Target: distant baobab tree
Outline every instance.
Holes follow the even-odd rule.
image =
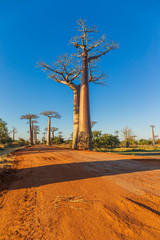
[[[43,134],[43,136],[42,141],[44,145],[46,140],[45,139],[46,132],[41,133]]]
[[[91,121],[91,128],[98,122],[95,121]]]
[[[155,143],[155,139],[154,132],[155,125],[150,125],[150,126],[152,129],[152,144],[154,147]]]
[[[35,114],[25,114],[27,115],[22,115],[20,119],[27,119],[29,124],[29,145],[33,145],[32,129],[32,124],[31,123],[32,119],[36,119],[39,117]]]
[[[33,133],[33,142],[36,146],[37,142],[37,134],[39,134],[39,126],[35,125],[34,124],[32,129]]]
[[[51,118],[57,118],[58,119],[62,116],[58,115],[60,114],[54,111],[44,111],[46,112],[42,112],[41,114],[48,117],[48,123],[47,138],[47,145],[50,145],[51,144],[50,131],[51,122]]]
[[[155,141],[157,141],[158,135],[155,135]]]
[[[115,42],[111,40],[106,39],[105,35],[104,35],[100,38],[98,40],[94,40],[93,38],[93,34],[97,33],[96,25],[90,28],[86,26],[86,21],[82,21],[81,18],[78,22],[79,27],[78,30],[80,33],[80,35],[76,36],[75,35],[71,41],[73,45],[77,50],[78,51],[77,56],[82,62],[82,66],[81,85],[80,94],[79,117],[79,136],[78,145],[80,149],[92,149],[92,139],[91,126],[90,115],[89,92],[89,73],[93,82],[96,77],[92,75],[92,71],[95,65],[95,61],[100,59],[100,58],[111,50],[118,48],[118,44]]]
[[[132,130],[127,127],[125,128],[121,131],[124,139],[126,143],[126,147],[129,147],[130,141],[130,140],[133,136],[133,134]]]
[[[59,129],[55,127],[51,127],[52,139],[54,138],[54,132],[58,130]]]
[[[36,120],[32,120],[31,122],[32,136],[32,140],[34,144],[34,126],[36,125],[33,125],[39,122]]]
[[[9,133],[12,133],[12,140],[14,143],[15,139],[15,135],[17,132],[16,128],[14,127],[13,127],[11,132]]]

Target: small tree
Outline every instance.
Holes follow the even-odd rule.
[[[22,115],[20,119],[27,119],[28,120],[29,128],[29,145],[33,145],[33,141],[32,128],[32,122],[31,124],[32,119],[36,119],[39,117],[35,114],[25,114],[27,115]]]
[[[50,130],[51,122],[51,118],[55,118],[60,119],[61,116],[56,112],[54,111],[44,111],[46,112],[42,112],[41,114],[48,117],[48,124],[47,139],[47,145],[50,145],[51,144],[50,137]]]
[[[102,148],[109,148],[118,147],[120,143],[120,142],[117,136],[115,136],[111,134],[106,134],[105,132],[103,135],[101,131],[92,131],[93,141],[93,148],[97,149],[97,148],[101,149]]]
[[[54,138],[54,132],[58,130],[59,129],[55,127],[51,127],[52,139]]]
[[[35,125],[34,124],[32,130],[33,128],[33,142],[36,146],[37,142],[37,134],[39,134],[39,126]]]
[[[6,143],[10,141],[8,130],[7,125],[7,123],[1,119],[0,120],[0,143]]]
[[[126,147],[129,147],[130,143],[130,141],[133,137],[134,135],[132,130],[127,127],[125,128],[121,131],[122,133],[122,135],[126,143]]]
[[[11,132],[9,133],[12,133],[12,140],[14,143],[15,139],[15,135],[17,132],[16,128],[14,127],[13,127]]]

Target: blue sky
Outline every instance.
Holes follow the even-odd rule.
[[[72,118],[73,96],[72,91],[66,86],[58,84],[47,78],[46,74],[39,68],[36,65],[41,59],[50,64],[59,56],[65,53],[70,53],[74,51],[73,45],[69,45],[69,41],[77,32],[76,28],[78,19],[86,19],[88,25],[91,26],[96,24],[101,34],[106,34],[109,38],[118,42],[120,47],[118,50],[114,50],[103,57],[99,63],[100,68],[110,76],[107,80],[107,87],[90,85],[90,93],[91,119],[98,122],[93,129],[113,134],[115,130],[120,130],[127,126],[133,129],[138,138],[151,138],[151,133],[150,124],[156,124],[156,134],[160,136],[160,112],[159,108],[160,98],[160,65],[160,0],[134,0],[129,1],[125,0],[105,1],[107,0],[91,1],[60,1],[42,0],[27,1],[23,0],[7,1],[0,0],[0,117],[8,123],[8,128],[16,127],[18,131],[17,137],[28,137],[27,132],[28,128],[25,120],[20,120],[20,115],[28,113],[39,113],[48,110],[58,111],[63,117],[59,120],[53,120],[53,125],[59,128],[63,133],[65,138],[69,137],[72,131]],[[42,133],[47,125],[47,119],[42,116],[39,120],[40,129]]]

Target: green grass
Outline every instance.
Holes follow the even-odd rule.
[[[110,149],[103,148],[99,149],[94,149],[94,151],[104,152],[108,152],[120,154],[127,155],[132,155],[134,156],[139,153],[153,153],[151,152],[156,153],[154,152],[160,153],[160,146],[158,145],[156,146],[142,146],[130,147],[128,148],[122,147]]]

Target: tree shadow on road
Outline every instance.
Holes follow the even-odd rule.
[[[33,187],[37,187],[49,184],[59,183],[64,182],[77,181],[83,179],[95,178],[105,176],[110,176],[122,174],[126,174],[138,172],[142,172],[154,170],[160,170],[160,160],[144,159],[124,159],[122,160],[116,160],[84,162],[79,162],[59,164],[54,164],[50,165],[27,168],[17,170],[16,175],[18,180],[14,182],[10,185],[10,190],[16,189],[29,188]]]

